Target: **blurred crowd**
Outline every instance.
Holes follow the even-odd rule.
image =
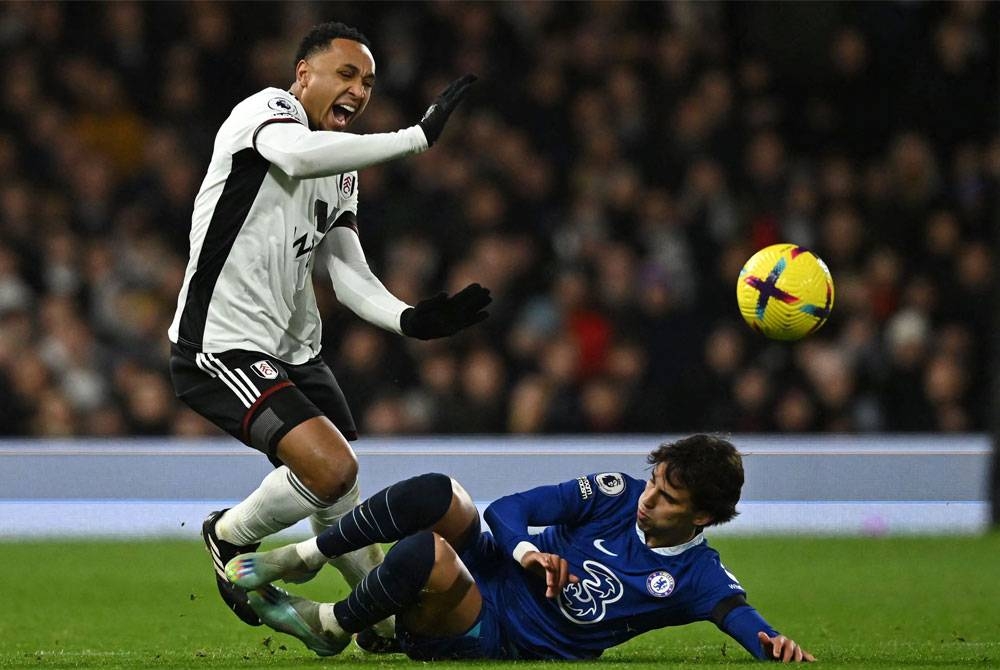
[[[413,124],[436,93],[454,76],[474,71],[481,79],[432,152],[361,172],[359,229],[371,265],[390,290],[409,303],[478,280],[495,295],[489,321],[456,338],[422,343],[375,330],[339,306],[325,276],[315,282],[325,319],[324,354],[345,390],[362,434],[650,432],[976,431],[988,429],[995,275],[1000,139],[997,120],[1000,4],[981,2],[927,3],[549,3],[91,3],[7,2],[0,8],[0,431],[7,436],[218,435],[218,431],[175,400],[167,375],[167,334],[185,264],[192,203],[208,162],[215,131],[237,101],[266,86],[290,86],[296,45],[311,25],[334,18],[359,27],[373,42],[378,78],[374,99],[355,132],[390,131]],[[830,266],[838,290],[832,318],[816,335],[794,345],[766,342],[743,324],[735,304],[736,273],[756,249],[783,240],[815,249]]]

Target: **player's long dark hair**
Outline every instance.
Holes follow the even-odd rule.
[[[318,52],[326,50],[333,39],[342,38],[353,40],[371,48],[371,44],[367,37],[358,30],[343,23],[331,21],[313,26],[307,35],[303,38],[295,55],[294,65]]]
[[[665,463],[664,477],[674,486],[688,490],[695,511],[709,513],[713,519],[711,525],[726,523],[737,515],[736,506],[739,500],[744,479],[741,455],[729,441],[716,436],[698,434],[670,443],[665,443],[648,455],[647,460],[654,468],[660,463]]]

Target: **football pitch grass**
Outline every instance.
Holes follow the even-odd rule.
[[[217,596],[208,557],[199,541],[132,541],[0,542],[2,599],[0,603],[0,668],[284,668],[404,668],[420,666],[402,656],[370,656],[353,646],[336,658],[320,659],[291,637],[243,625],[226,610]],[[817,538],[716,538],[711,541],[747,589],[751,600],[771,623],[815,654],[823,668],[1000,668],[1000,534],[977,537]],[[565,664],[573,668],[755,667],[758,662],[709,623],[655,631],[607,652],[600,661]],[[318,599],[339,599],[347,589],[330,568],[311,583],[291,589]],[[553,663],[450,662],[446,668],[553,667]]]

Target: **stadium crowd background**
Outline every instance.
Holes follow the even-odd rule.
[[[207,164],[214,132],[236,102],[263,87],[291,84],[294,48],[310,25],[335,18],[357,26],[372,39],[379,74],[375,97],[357,132],[409,127],[448,80],[471,70],[482,78],[436,147],[427,154],[361,172],[360,232],[374,270],[394,293],[410,302],[478,280],[496,296],[489,321],[458,338],[423,343],[378,332],[338,306],[325,276],[316,282],[325,323],[325,355],[342,383],[363,434],[729,431],[976,431],[988,429],[1000,146],[997,98],[999,5],[995,3],[277,3],[7,3],[0,6],[0,430],[8,436],[213,435],[217,431],[175,400],[167,378],[167,334],[185,264],[191,205]],[[757,247],[788,240],[814,249],[828,261],[838,287],[833,317],[817,335],[794,346],[764,342],[741,322],[733,300],[738,269]]]

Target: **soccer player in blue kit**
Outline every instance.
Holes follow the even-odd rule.
[[[730,441],[712,435],[694,435],[656,448],[647,459],[652,468],[648,482],[620,473],[595,474],[499,498],[483,514],[492,532],[480,532],[479,515],[468,493],[447,475],[427,474],[399,482],[372,496],[320,536],[270,551],[239,555],[227,564],[226,573],[231,582],[251,590],[250,603],[265,624],[300,639],[321,656],[338,654],[356,633],[394,613],[400,646],[412,659],[589,659],[646,631],[710,620],[757,658],[793,662],[814,660],[813,656],[771,626],[746,600],[746,592],[705,539],[703,528],[733,519],[744,479],[741,457]],[[330,558],[371,543],[397,541],[386,557],[343,601],[319,603],[263,586],[279,578],[291,580],[323,565]],[[529,527],[547,527],[539,534],[529,534]]]

